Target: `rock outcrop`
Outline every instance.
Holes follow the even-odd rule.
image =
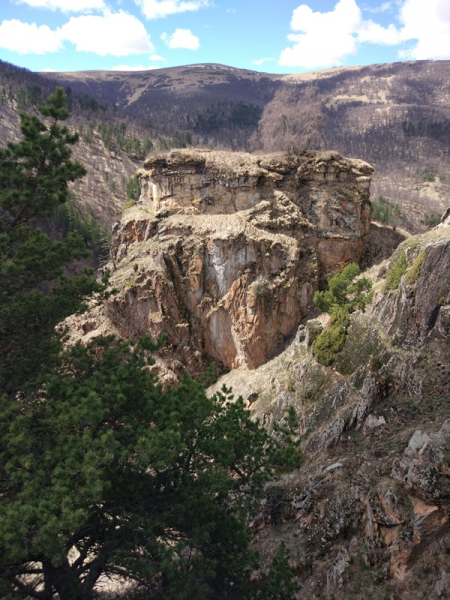
[[[127,338],[149,333],[155,338],[165,333],[168,337],[166,348],[166,362],[175,373],[187,367],[193,375],[200,373],[212,358],[228,368],[253,368],[261,364],[280,347],[302,318],[313,309],[313,293],[326,278],[349,263],[361,261],[370,225],[369,187],[373,168],[363,161],[346,159],[333,152],[309,152],[301,157],[285,154],[259,156],[240,153],[181,150],[150,157],[139,172],[142,194],[138,204],[125,212],[115,234],[113,285],[119,290],[103,308],[104,314],[89,317],[89,327],[107,317],[110,321],[108,328]]]
[[[450,218],[433,230],[403,242],[386,266],[379,266],[373,287],[379,291],[368,311],[352,313],[348,340],[331,368],[318,364],[311,352],[310,340],[324,323],[323,315],[302,325],[292,342],[277,356],[251,372],[233,371],[225,375],[209,390],[212,395],[224,385],[243,397],[253,414],[270,429],[281,422],[292,406],[298,415],[298,431],[305,454],[304,467],[271,485],[261,506],[261,512],[253,525],[256,546],[263,556],[270,556],[275,539],[287,543],[302,588],[301,597],[340,600],[367,597],[401,600],[447,597],[447,577],[450,567],[450,356],[448,317],[450,301]],[[403,252],[406,256],[406,266],[397,289],[384,289],[386,272],[395,267]]]
[[[429,336],[445,338],[450,335],[450,220],[449,224],[443,227],[439,226],[433,230],[405,241],[398,247],[391,260],[391,268],[395,268],[401,256],[405,257],[407,268],[397,288],[380,299],[375,308],[386,330],[396,345],[406,348],[413,348]]]
[[[382,228],[369,228],[370,207],[368,196],[371,166],[330,153],[309,153],[301,157],[282,155],[258,156],[182,151],[151,157],[140,172],[143,192],[138,204],[126,211],[115,232],[112,284],[118,291],[104,304],[68,324],[86,340],[114,331],[123,339],[149,333],[155,338],[165,333],[169,338],[159,357],[160,374],[174,378],[186,367],[195,375],[214,359],[232,370],[208,390],[212,394],[225,385],[243,397],[251,412],[273,433],[293,406],[298,417],[298,433],[306,459],[303,468],[270,484],[253,525],[254,543],[268,565],[280,540],[288,545],[304,598],[334,600],[367,597],[411,600],[446,596],[450,566],[450,348],[448,343],[450,330],[450,219],[447,215],[435,230],[405,240],[386,263],[371,270],[377,293],[370,309],[353,312],[347,340],[331,368],[318,364],[311,353],[312,343],[329,319],[323,314],[296,326],[311,311],[313,293],[329,275],[351,262],[385,257]],[[402,256],[397,290],[384,287],[386,273],[397,267]],[[398,241],[397,232],[391,231],[388,244]]]

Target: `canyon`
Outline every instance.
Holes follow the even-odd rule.
[[[111,284],[117,291],[104,303],[67,320],[72,340],[95,341],[95,336],[114,332],[119,339],[132,339],[149,332],[154,339],[164,335],[167,341],[157,354],[154,368],[164,385],[174,384],[185,369],[196,378],[210,365],[220,377],[207,393],[219,393],[224,386],[243,398],[251,413],[274,434],[294,407],[305,460],[303,467],[268,485],[257,516],[252,520],[253,544],[268,565],[281,541],[288,546],[303,598],[324,600],[367,597],[403,600],[446,597],[450,570],[448,526],[450,511],[448,438],[450,429],[450,216],[448,210],[436,228],[411,238],[371,223],[370,190],[372,167],[363,161],[348,159],[336,153],[311,151],[299,156],[280,153],[269,155],[184,150],[152,155],[138,172],[142,191],[139,201],[128,207],[114,229]],[[328,278],[351,262],[360,262],[373,282],[375,298],[366,311],[353,312],[347,341],[330,368],[319,364],[312,353],[313,341],[327,324],[327,315],[319,315],[312,302],[315,289],[323,289]],[[395,284],[385,284],[395,270],[399,272]]]

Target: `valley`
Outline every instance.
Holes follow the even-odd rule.
[[[0,494],[10,508],[0,511],[10,562],[0,562],[1,593],[31,597],[117,600],[127,598],[232,598],[299,600],[411,600],[445,598],[450,594],[450,61],[413,61],[281,76],[209,63],[134,73],[98,71],[37,74],[0,62],[0,138],[2,148],[20,139],[20,111],[35,114],[56,85],[63,87],[71,107],[68,129],[81,135],[72,155],[88,168],[85,176],[64,179],[58,191],[83,213],[113,232],[107,239],[109,255],[96,266],[105,279],[70,279],[70,265],[56,269],[49,257],[57,256],[65,266],[64,237],[55,217],[45,206],[17,230],[13,209],[25,198],[15,190],[42,174],[38,168],[10,181],[7,177],[23,164],[3,153],[1,232],[3,241],[2,333],[9,342],[0,348],[3,455]],[[313,116],[312,127],[300,152],[264,152],[262,122],[286,90],[296,112]],[[334,279],[349,265],[360,265],[345,286]],[[61,296],[60,318],[47,305],[54,287]],[[335,297],[321,313],[319,298],[334,283]],[[83,237],[73,244],[75,259],[84,260]],[[58,130],[37,126],[35,139]],[[258,551],[261,563],[255,570],[251,550]],[[41,221],[57,241],[40,234]],[[79,231],[69,213],[68,231]],[[315,101],[313,113],[301,103]],[[89,298],[82,285],[98,294]]]

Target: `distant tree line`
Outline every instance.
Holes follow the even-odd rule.
[[[399,224],[403,217],[399,206],[383,196],[379,195],[376,201],[372,201],[372,219],[379,222],[396,226]]]
[[[209,105],[202,113],[198,113],[194,125],[194,131],[197,133],[209,133],[224,128],[236,128],[245,127],[256,128],[261,117],[262,112],[262,108],[254,104],[249,104],[242,102],[236,102],[224,101]]]
[[[127,154],[140,159],[144,158],[149,151],[153,149],[153,143],[149,137],[145,137],[143,141],[138,137],[132,133],[127,133],[127,123],[121,122],[117,125],[103,121],[97,124],[97,129],[106,148],[111,150],[117,147],[124,151]]]
[[[406,120],[402,122],[402,129],[404,134],[408,137],[412,137],[416,136],[421,137],[426,136],[435,139],[450,138],[450,119],[445,119],[441,121],[412,121]]]

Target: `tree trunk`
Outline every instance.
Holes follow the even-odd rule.
[[[61,566],[56,567],[50,563],[44,563],[44,569],[45,579],[57,592],[61,600],[91,600],[93,596],[93,585],[85,587],[80,580],[75,570],[69,564],[66,560]]]

